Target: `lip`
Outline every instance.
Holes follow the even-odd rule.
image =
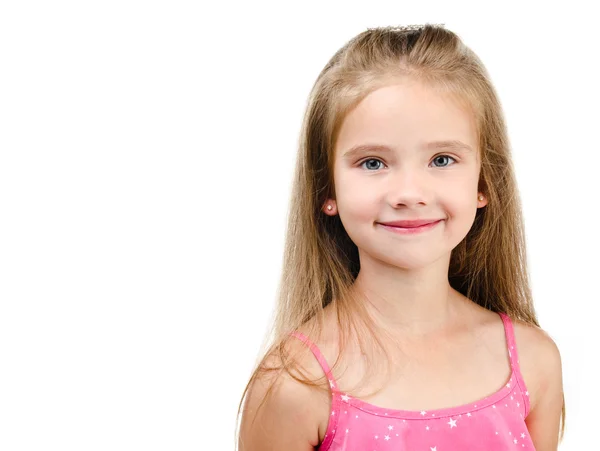
[[[429,224],[432,224],[440,221],[440,219],[420,219],[418,220],[403,220],[387,222],[379,223],[387,226],[397,227],[408,228],[414,228]]]
[[[422,233],[430,230],[436,227],[442,220],[436,220],[433,222],[429,222],[419,226],[413,227],[405,227],[389,225],[389,223],[379,223],[383,228],[394,233],[402,235],[410,235]]]

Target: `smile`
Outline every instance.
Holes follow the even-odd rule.
[[[396,234],[405,235],[412,235],[419,234],[433,229],[444,220],[440,220],[435,222],[427,224],[417,227],[405,227],[391,226],[377,223],[378,225],[391,232]]]

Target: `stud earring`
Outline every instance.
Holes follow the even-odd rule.
[[[331,211],[332,210],[332,206],[330,205],[328,205],[327,208],[328,211]]]
[[[484,198],[481,194],[478,199],[481,201],[485,199]]]

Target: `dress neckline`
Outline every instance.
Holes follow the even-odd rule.
[[[510,372],[510,376],[503,386],[490,395],[471,402],[456,406],[419,411],[389,408],[382,407],[350,396],[336,389],[336,382],[330,381],[332,388],[333,397],[337,396],[340,404],[347,403],[363,411],[377,416],[406,419],[419,419],[419,420],[440,418],[465,414],[492,406],[494,408],[495,404],[507,396],[512,392],[516,395],[516,385],[518,385],[518,379],[513,362],[514,357],[510,350],[513,349],[512,340],[512,331],[509,327],[510,318],[502,312],[497,312],[502,320],[507,350],[509,355]]]
[[[457,406],[419,411],[389,408],[382,407],[347,395],[344,392],[334,391],[334,396],[338,398],[340,405],[348,404],[363,411],[377,416],[394,418],[426,420],[466,414],[492,406],[513,392],[516,396],[516,379],[514,369],[511,368],[510,376],[507,382],[499,389],[490,395],[472,402],[467,403]]]

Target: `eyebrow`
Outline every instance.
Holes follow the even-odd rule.
[[[446,149],[450,150],[471,152],[473,151],[472,147],[458,140],[447,140],[443,141],[435,141],[427,143],[423,146],[422,150],[429,150]],[[353,158],[359,155],[370,152],[376,152],[391,153],[393,152],[392,148],[384,145],[371,144],[355,145],[343,154],[343,158],[348,159]]]

